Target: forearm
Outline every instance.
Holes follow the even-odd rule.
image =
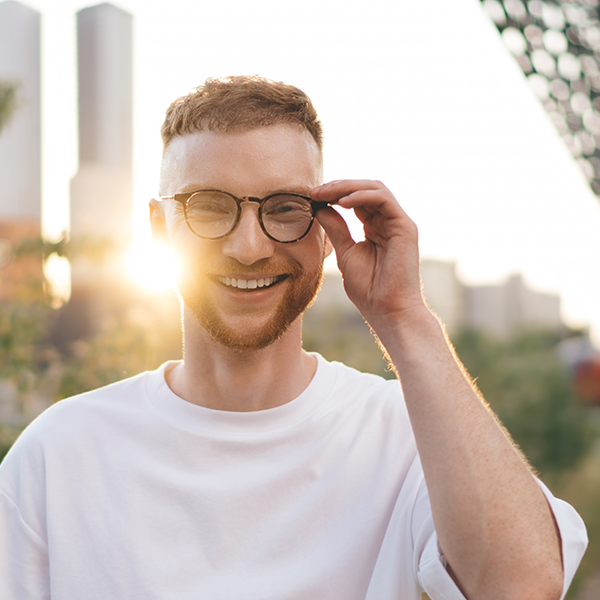
[[[403,317],[371,324],[388,352],[401,380],[429,492],[436,529],[441,546],[460,587],[469,599],[480,598],[559,598],[562,587],[560,545],[553,517],[543,494],[531,473],[456,361],[437,319],[422,305],[404,312]]]

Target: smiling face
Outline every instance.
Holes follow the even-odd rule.
[[[183,258],[183,273],[178,287],[184,303],[212,339],[232,349],[251,350],[263,348],[280,338],[313,299],[321,282],[323,259],[331,249],[316,221],[306,237],[296,243],[284,244],[269,239],[262,230],[258,218],[258,205],[252,201],[243,203],[240,221],[232,233],[222,239],[208,240],[198,238],[188,229],[180,205],[175,201],[151,203],[155,232],[164,225],[166,234]],[[165,152],[161,172],[161,195],[165,196],[204,189],[218,189],[242,197],[263,197],[276,192],[294,192],[306,194],[321,182],[322,164],[320,152],[314,140],[307,131],[296,125],[279,124],[255,129],[229,132],[199,132],[173,138]]]

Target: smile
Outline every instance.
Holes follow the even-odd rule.
[[[281,276],[270,277],[258,279],[247,279],[224,277],[219,276],[219,282],[226,286],[241,289],[257,289],[270,287],[279,281],[283,277]]]

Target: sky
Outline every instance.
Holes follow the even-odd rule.
[[[467,285],[497,283],[519,271],[532,289],[561,294],[563,318],[571,326],[591,325],[594,342],[600,347],[600,202],[594,195],[478,0],[431,0],[419,2],[404,0],[212,0],[118,0],[113,3],[134,15],[135,239],[148,240],[147,201],[156,194],[161,149],[159,131],[167,105],[210,76],[257,74],[296,85],[311,95],[325,129],[325,179],[370,178],[384,181],[419,227],[421,256],[456,262],[459,275]],[[24,0],[25,4],[42,12],[43,83],[43,158],[44,221],[46,233],[56,236],[68,223],[68,185],[77,168],[75,25],[75,11],[95,3],[76,0]]]

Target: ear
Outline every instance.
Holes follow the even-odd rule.
[[[164,212],[164,205],[156,199],[151,199],[149,203],[149,216],[153,240],[157,241],[161,240],[164,241],[167,237],[166,220]]]

